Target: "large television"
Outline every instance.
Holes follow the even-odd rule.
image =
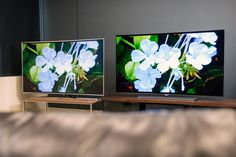
[[[116,93],[128,93],[145,94],[145,93],[161,95],[190,95],[213,96],[223,96],[224,66],[224,30],[213,30],[209,31],[182,32],[172,33],[164,33],[142,34],[118,35],[116,37]]]
[[[28,93],[37,93],[60,94],[74,95],[99,96],[104,96],[104,64],[103,60],[104,52],[104,39],[98,39],[73,40],[53,41],[44,41],[22,42],[21,46],[22,48],[22,64],[23,86],[23,92]]]

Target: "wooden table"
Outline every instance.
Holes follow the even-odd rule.
[[[181,105],[194,106],[211,107],[215,107],[232,108],[236,108],[236,99],[223,99],[225,98],[219,99],[205,99],[207,98],[195,100],[181,98],[167,97],[162,97],[164,98],[159,97],[155,98],[156,97],[144,97],[126,96],[107,96],[103,98],[104,101],[117,102],[131,103],[156,104],[162,104]]]
[[[52,103],[65,104],[74,104],[85,105],[89,105],[90,107],[90,114],[92,114],[93,109],[93,105],[101,101],[101,99],[95,98],[75,98],[59,97],[50,97],[44,96],[46,97],[32,97],[23,99],[23,111],[25,111],[25,103],[30,102],[43,102],[47,103],[45,107],[45,111],[47,112],[48,107],[48,103]]]

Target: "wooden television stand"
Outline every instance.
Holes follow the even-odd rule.
[[[236,108],[236,99],[224,99],[226,98],[220,99],[202,99],[194,100],[194,101],[190,99],[182,99],[176,98],[178,99],[167,98],[169,97],[162,98],[156,97],[158,98],[153,97],[147,98],[149,97],[144,97],[126,96],[107,96],[103,98],[104,101],[115,102],[131,103],[148,104],[160,104],[179,105],[194,106],[211,107],[215,107],[232,108]]]
[[[25,104],[28,102],[33,102],[37,103],[38,102],[42,102],[46,103],[45,110],[47,113],[48,103],[68,104],[72,104],[87,105],[90,107],[90,114],[92,114],[93,110],[93,105],[103,100],[99,99],[100,98],[76,98],[60,97],[53,97],[43,96],[41,97],[32,97],[23,99],[23,111],[25,111]]]

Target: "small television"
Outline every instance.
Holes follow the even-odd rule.
[[[98,96],[104,96],[104,64],[103,60],[104,54],[104,39],[87,39],[85,40],[72,40],[50,41],[42,41],[22,42],[21,46],[22,48],[22,64],[23,86],[23,92],[28,93],[36,92],[37,93],[60,94]]]
[[[219,96],[223,96],[224,66],[224,30],[213,30],[209,31],[182,32],[172,33],[164,33],[142,34],[120,35],[116,35],[116,93],[135,93],[137,94],[144,93],[164,95],[182,95]]]

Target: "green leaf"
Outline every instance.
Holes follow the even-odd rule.
[[[95,93],[102,94],[103,90],[102,92],[103,86],[103,75],[87,75],[87,79],[89,80],[85,80],[79,84],[77,84],[78,86],[77,85],[78,91],[78,93],[82,94],[85,93]]]
[[[158,35],[151,35],[150,40],[155,42],[158,43]]]
[[[56,44],[55,43],[51,43],[50,42],[49,47],[55,49],[56,48]]]
[[[194,88],[190,88],[187,92],[189,94],[196,94],[196,90]]]
[[[27,51],[23,51],[23,62],[25,62],[29,57],[29,53]]]
[[[42,54],[42,49],[46,47],[49,47],[50,44],[48,43],[41,43],[36,45],[36,50],[39,56],[40,55]]]
[[[22,51],[24,51],[27,45],[28,44],[22,44]]]
[[[137,67],[140,63],[129,61],[125,66],[125,70],[127,79],[131,81],[133,81],[137,79],[135,76],[135,73],[134,72]]]
[[[119,44],[120,40],[121,42],[122,37],[117,37],[116,40],[116,44]]]
[[[35,65],[36,66],[33,66],[31,67],[30,72],[31,80],[35,83],[39,82],[38,77],[39,72],[43,69],[42,68]]]
[[[212,79],[223,77],[223,70],[221,69],[210,69],[210,71],[209,69],[207,73],[209,76],[210,77],[214,78]]]
[[[27,77],[29,81],[30,79],[31,81],[30,71],[31,67],[35,65],[35,61],[36,55],[35,53],[30,53],[33,51],[30,51],[30,50],[26,48],[24,52],[23,53],[23,73],[24,77]]]
[[[134,44],[136,49],[140,49],[140,42],[145,39],[150,39],[151,36],[134,36],[133,41],[134,39]]]
[[[65,82],[66,74],[65,73],[61,75],[58,79],[58,81],[56,81],[54,86],[53,89],[53,93],[54,91],[57,92],[60,90],[64,83]],[[67,87],[67,91],[68,93],[68,89]]]
[[[186,77],[186,80],[193,79],[197,77],[197,78],[201,79],[198,75],[199,71],[194,67],[191,65],[187,63],[183,65],[180,65],[180,66],[182,69],[183,74],[185,79]]]
[[[134,49],[135,49],[135,45],[127,40],[123,38],[120,40],[122,41],[126,44],[133,48]]]

